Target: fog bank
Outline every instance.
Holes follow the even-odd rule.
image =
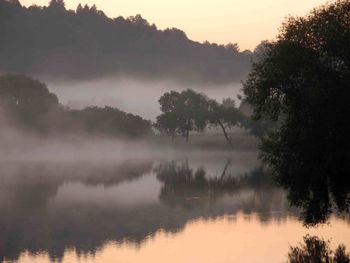
[[[123,111],[139,115],[144,118],[149,119],[154,121],[156,117],[160,112],[158,101],[162,94],[171,90],[181,91],[189,88],[199,92],[203,92],[208,96],[219,101],[226,97],[230,97],[235,99],[240,92],[241,88],[241,83],[234,83],[223,85],[188,85],[171,81],[156,81],[128,78],[109,78],[90,81],[74,82],[60,82],[45,80],[49,90],[57,95],[61,103],[75,109],[80,109],[89,106],[97,106],[102,107],[107,106],[116,107]]]

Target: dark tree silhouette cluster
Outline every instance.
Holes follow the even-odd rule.
[[[57,133],[55,134],[70,133],[96,135],[103,135],[109,137],[128,137],[132,138],[143,137],[153,134],[151,123],[136,115],[126,113],[118,109],[110,107],[101,108],[95,107],[90,107],[80,110],[74,110],[67,108],[60,104],[56,95],[49,92],[45,84],[24,75],[17,75],[9,74],[0,76],[0,101],[1,125],[13,127],[28,131],[37,132],[41,134],[46,134]]]
[[[173,91],[167,92],[159,98],[160,108],[162,113],[157,117],[157,121],[155,127],[163,133],[169,135],[173,138],[178,134],[184,136],[188,142],[191,131],[201,132],[209,125],[217,127],[220,127],[228,143],[232,146],[232,141],[229,134],[230,128],[241,123],[244,115],[236,108],[234,100],[228,98],[224,99],[221,104],[216,101],[208,98],[205,94],[196,92],[190,89],[181,92]]]
[[[282,118],[280,127],[263,141],[262,152],[262,157],[273,168],[274,174],[279,183],[289,190],[289,198],[292,204],[302,208],[304,223],[313,224],[326,221],[331,213],[335,208],[340,212],[348,212],[350,208],[350,109],[349,105],[350,93],[350,1],[342,0],[326,5],[314,10],[305,17],[289,18],[283,25],[276,41],[270,43],[266,43],[245,84],[244,91],[247,100],[254,108],[256,117],[267,116],[274,120]]]
[[[226,83],[243,79],[250,69],[250,62],[251,52],[247,51],[240,52],[237,44],[219,45],[207,42],[201,43],[190,40],[183,31],[175,28],[160,30],[139,15],[126,18],[120,16],[112,19],[108,17],[94,5],[93,7],[79,5],[76,10],[66,10],[64,2],[60,0],[52,0],[48,6],[44,7],[36,6],[24,7],[18,1],[0,0],[0,72],[13,72],[27,74],[44,74],[57,79],[63,78],[84,79],[123,74],[152,78],[169,78],[181,81],[216,83]]]

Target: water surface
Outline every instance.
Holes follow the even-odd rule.
[[[333,216],[328,225],[323,225],[316,228],[305,228],[298,218],[299,214],[297,210],[289,206],[285,192],[273,184],[258,161],[254,152],[242,152],[238,153],[226,152],[199,153],[191,152],[170,156],[130,159],[83,160],[77,161],[7,161],[0,164],[0,259],[5,262],[48,262],[52,261],[71,262],[265,262],[268,257],[270,262],[285,262],[289,245],[297,245],[305,234],[312,234],[331,241],[332,248],[342,242],[350,249],[350,234],[349,219]]]

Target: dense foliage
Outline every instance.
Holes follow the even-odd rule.
[[[198,93],[189,89],[181,92],[174,91],[166,92],[159,100],[162,114],[157,117],[156,127],[161,131],[173,137],[178,133],[186,137],[187,141],[189,137],[190,131],[203,131],[207,124],[208,100],[204,94]]]
[[[82,129],[90,134],[97,135],[104,135],[114,137],[142,137],[150,135],[153,133],[151,127],[151,125],[149,121],[144,120],[139,116],[124,112],[118,109],[110,107],[98,108],[100,107],[88,107],[81,110],[70,110],[69,112],[75,123],[80,123]]]
[[[63,107],[58,101],[57,96],[49,92],[45,84],[26,76],[9,74],[0,77],[0,94],[1,126],[9,126],[28,131],[37,132],[41,134],[58,133],[58,134],[67,133],[98,135],[102,135],[112,137],[128,137],[132,138],[139,137],[144,137],[153,133],[150,122],[145,120],[138,116],[126,113],[115,108],[107,107],[103,108],[91,107],[80,110],[73,110]]]
[[[219,45],[206,42],[202,44],[188,39],[184,32],[175,28],[160,30],[153,24],[152,25],[139,15],[127,18],[119,17],[113,19],[108,17],[94,6],[78,6],[76,10],[66,10],[64,2],[60,0],[52,0],[47,7],[31,6],[27,8],[23,6],[16,0],[0,0],[0,71],[9,72],[45,74],[55,78],[76,78],[83,79],[121,74],[151,77],[165,77],[183,81],[190,81],[212,83],[225,83],[233,81],[239,81],[249,72],[251,52],[247,51],[240,52],[237,44]]]
[[[275,42],[265,43],[265,48],[258,61],[254,64],[253,69],[244,87],[247,102],[253,105],[256,117],[269,116],[273,121],[284,115],[281,127],[264,141],[262,148],[262,156],[265,161],[270,164],[278,181],[289,190],[289,198],[292,204],[301,207],[303,211],[302,215],[306,224],[313,224],[326,221],[333,208],[331,204],[335,203],[339,211],[349,211],[350,205],[350,150],[350,123],[349,119],[350,113],[349,101],[350,93],[350,1],[342,0],[326,5],[314,10],[306,17],[289,18],[283,25]]]

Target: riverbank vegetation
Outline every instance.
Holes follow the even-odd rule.
[[[270,166],[277,181],[289,191],[289,199],[292,204],[301,208],[304,222],[311,225],[327,221],[332,211],[348,212],[350,208],[350,136],[349,108],[350,90],[350,2],[342,0],[330,3],[312,11],[309,15],[302,17],[291,17],[284,22],[276,41],[266,43],[264,51],[257,62],[253,64],[253,69],[245,83],[243,90],[247,101],[254,108],[254,117],[258,119],[266,115],[272,120],[283,119],[280,126],[267,137],[263,139],[262,148],[262,159]]]

